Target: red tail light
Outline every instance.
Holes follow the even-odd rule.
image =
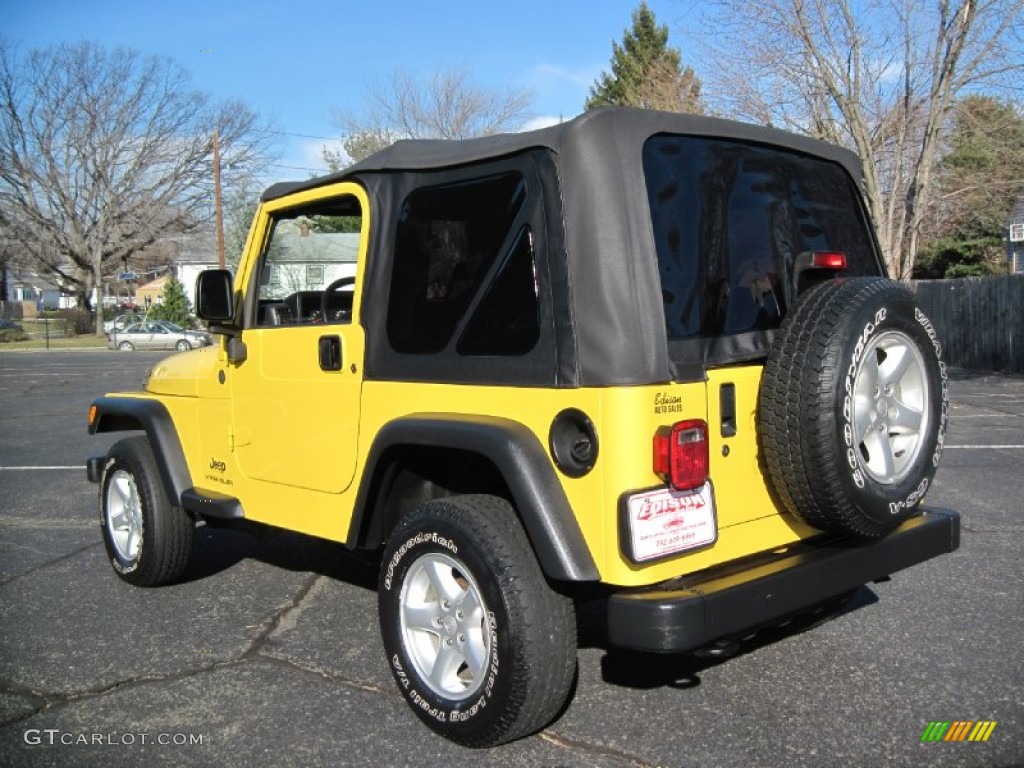
[[[847,266],[847,258],[845,253],[841,252],[817,251],[812,253],[811,267],[816,268],[839,270],[845,270]]]
[[[709,456],[707,423],[702,420],[690,420],[677,423],[671,427],[661,427],[654,436],[654,472],[660,476],[676,490],[687,490],[702,487],[707,480],[709,468]]]

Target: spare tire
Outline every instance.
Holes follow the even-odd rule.
[[[787,511],[820,530],[866,537],[881,537],[913,514],[932,481],[943,447],[947,416],[948,378],[934,328],[906,287],[885,278],[850,278],[823,282],[802,296],[777,333],[764,368],[758,410],[762,462],[779,503]]]

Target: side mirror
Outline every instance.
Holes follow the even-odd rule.
[[[229,270],[203,270],[198,276],[196,284],[196,312],[199,317],[208,322],[217,323],[229,322],[234,318],[233,285],[233,279]]]

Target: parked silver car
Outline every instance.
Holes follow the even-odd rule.
[[[121,332],[131,324],[142,322],[146,320],[145,315],[138,313],[127,313],[118,315],[113,319],[104,322],[104,332],[108,334],[115,332],[113,331]]]
[[[131,324],[122,330],[115,330],[107,335],[107,348],[125,351],[132,351],[136,349],[172,349],[183,351],[212,344],[212,337],[209,333],[184,329],[169,321],[149,321]]]

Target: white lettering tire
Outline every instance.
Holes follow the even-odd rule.
[[[383,556],[379,585],[379,618],[387,660],[398,686],[415,713],[434,731],[465,746],[489,747],[523,737],[547,725],[561,710],[569,696],[576,669],[576,630],[572,601],[552,590],[543,576],[524,531],[509,503],[498,497],[466,495],[426,502],[405,516],[393,531]]]
[[[784,322],[773,343],[763,374],[758,410],[762,457],[772,488],[784,509],[820,530],[866,537],[881,537],[909,517],[922,500],[934,476],[943,447],[947,416],[948,380],[935,330],[906,287],[881,277],[831,280],[807,291]]]
[[[121,440],[114,444],[108,453],[100,485],[100,514],[103,539],[112,567],[122,579],[137,586],[157,586],[174,582],[182,576],[190,560],[193,542],[194,522],[184,510],[171,504],[164,490],[150,444],[146,437],[138,436]]]

